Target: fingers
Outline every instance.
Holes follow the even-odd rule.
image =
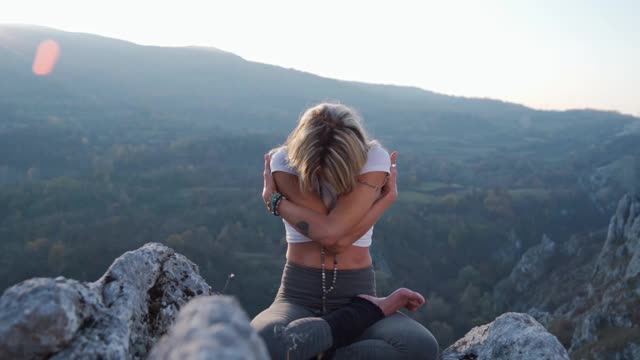
[[[422,305],[414,301],[409,301],[406,307],[408,310],[413,312],[417,310],[417,309]]]
[[[394,183],[396,179],[397,175],[397,168],[396,163],[398,155],[398,151],[393,151],[391,155],[390,156],[391,163],[390,176],[390,182]]]
[[[265,154],[264,157],[264,171],[263,175],[265,184],[266,184],[268,180],[271,176],[270,165],[270,156],[269,154]]]
[[[265,159],[264,165],[265,171],[265,175],[270,174],[270,153],[269,155],[268,153],[264,155],[264,161]]]
[[[397,172],[397,168],[396,164],[398,156],[398,152],[394,150],[390,156],[391,166],[391,175],[394,175],[395,172]]]
[[[419,308],[426,304],[426,299],[420,294],[416,292],[417,296],[419,297],[409,300],[408,303],[407,308],[411,311],[415,311]]]

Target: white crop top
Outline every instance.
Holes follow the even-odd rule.
[[[374,146],[369,151],[367,161],[360,174],[377,171],[381,171],[389,173],[391,164],[389,154],[386,150],[379,146]],[[271,172],[281,171],[296,175],[298,175],[297,171],[289,166],[286,147],[281,147],[272,154],[270,162],[271,168]],[[296,230],[295,227],[290,224],[283,218],[286,234],[286,241],[289,243],[296,243],[313,241]],[[335,206],[336,195],[332,188],[327,184],[322,184],[323,201],[330,210]],[[365,247],[371,246],[373,230],[373,225],[362,237],[353,243],[354,246]]]

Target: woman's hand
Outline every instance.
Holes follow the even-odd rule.
[[[264,166],[264,179],[262,195],[264,201],[268,209],[271,199],[272,193],[278,191],[270,169],[270,154],[265,154],[264,159],[265,159]]]
[[[394,203],[398,196],[397,181],[397,172],[396,163],[398,155],[398,151],[394,151],[390,156],[391,162],[390,176],[385,184],[382,189],[381,198],[390,203]]]

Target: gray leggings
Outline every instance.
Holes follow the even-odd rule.
[[[290,343],[283,339],[283,332],[289,323],[302,318],[313,318],[321,315],[321,270],[286,262],[280,288],[272,305],[254,318],[251,324],[263,338],[273,360],[287,359],[292,360],[297,359]],[[433,360],[437,359],[439,350],[437,342],[433,336],[425,327],[403,314],[398,312],[377,322],[364,331],[355,341],[348,345],[334,350],[332,359],[424,359]],[[371,266],[365,269],[351,270],[338,270],[335,289],[327,295],[327,310],[330,312],[348,303],[351,297],[360,294],[376,295],[374,270]],[[297,341],[318,344],[331,344],[331,334],[325,321],[310,321],[316,329],[309,329],[308,336],[298,336]],[[327,287],[332,283],[332,270],[326,270]]]

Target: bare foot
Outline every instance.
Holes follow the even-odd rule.
[[[399,288],[391,294],[386,297],[379,298],[368,295],[358,295],[358,296],[370,301],[380,307],[386,317],[387,316],[392,315],[400,309],[404,307],[411,311],[414,311],[423,305],[424,305],[425,301],[424,297],[418,293],[405,288]]]

